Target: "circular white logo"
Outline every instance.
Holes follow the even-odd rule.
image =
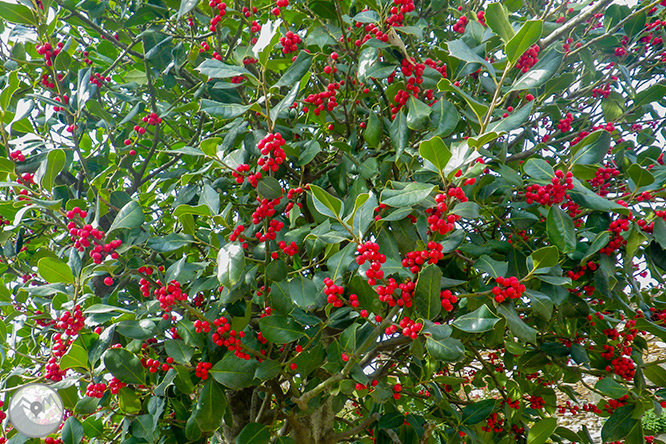
[[[63,419],[64,411],[63,403],[60,397],[56,391],[50,387],[44,384],[29,384],[20,388],[12,397],[9,404],[8,412],[8,416],[15,429],[20,433],[28,437],[34,438],[46,436],[57,431]]]

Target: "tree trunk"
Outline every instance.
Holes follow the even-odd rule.
[[[332,406],[333,397],[329,397],[321,406],[314,411],[299,415],[297,411],[288,417],[288,419],[291,430],[291,436],[297,444],[332,444],[333,429],[334,423],[334,414]]]
[[[255,419],[250,418],[251,406],[251,401],[254,389],[254,387],[233,391],[227,391],[227,397],[232,420],[232,424],[228,425],[223,422],[223,435],[226,443],[235,443],[236,438],[243,428]]]

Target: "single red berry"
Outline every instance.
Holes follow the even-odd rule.
[[[106,277],[104,280],[105,285],[110,286],[114,284],[114,281],[112,277]]]

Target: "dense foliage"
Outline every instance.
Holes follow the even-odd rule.
[[[666,228],[664,140],[666,1],[645,1],[632,8],[607,0],[574,4],[557,0],[507,0],[500,3],[438,0],[209,0],[23,0],[1,4],[0,121],[0,300],[1,390],[7,396],[24,383],[48,382],[58,389],[67,409],[65,425],[47,443],[237,443],[242,444],[425,443],[593,442],[586,427],[565,428],[557,419],[563,415],[598,416],[603,442],[652,443],[642,430],[641,415],[666,405],[666,372],[650,353],[656,340],[666,341]],[[1,441],[26,442],[6,423]],[[581,387],[596,394],[598,403],[580,397]]]

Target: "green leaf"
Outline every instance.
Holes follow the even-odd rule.
[[[552,316],[554,305],[553,301],[545,294],[535,290],[527,289],[524,294],[530,298],[532,309],[534,314],[539,317],[545,320],[550,320]]]
[[[518,32],[506,43],[505,52],[511,64],[515,64],[518,59],[533,45],[538,41],[541,36],[543,24],[542,20],[527,20],[522,26]]]
[[[66,164],[66,157],[65,152],[61,149],[55,149],[49,151],[44,164],[44,170],[39,182],[43,188],[50,191],[53,188],[55,180]],[[41,165],[39,170],[42,170]]]
[[[314,55],[304,51],[301,51],[294,62],[293,62],[274,86],[279,88],[280,86],[294,85],[299,82],[310,69],[314,56]]]
[[[656,385],[660,387],[666,387],[666,370],[658,364],[650,364],[652,365],[647,365],[642,369],[645,376],[652,382]]]
[[[242,246],[236,242],[232,242],[221,247],[218,253],[217,260],[218,267],[217,274],[218,279],[221,284],[227,287],[233,287],[241,280],[245,266],[245,255]]]
[[[50,257],[44,257],[39,260],[37,266],[39,275],[48,283],[68,283],[73,284],[75,281],[72,271],[68,265],[56,258]]]
[[[630,404],[617,408],[606,421],[601,432],[601,437],[603,442],[607,442],[618,441],[627,436],[638,420],[633,418],[632,414],[635,408],[634,404]]]
[[[281,367],[280,363],[277,361],[268,359],[258,364],[255,373],[255,378],[262,380],[268,380],[272,379],[280,373]]]
[[[596,164],[600,163],[608,152],[611,141],[611,137],[610,133],[604,130],[600,130],[592,133],[587,136],[582,140],[572,147],[572,151],[570,163],[571,165],[578,164]]]
[[[295,82],[289,92],[283,98],[280,102],[270,109],[270,116],[271,120],[275,121],[280,117],[280,113],[290,108],[295,101],[300,89],[300,83]]]
[[[651,172],[637,164],[632,164],[627,170],[628,175],[635,184],[636,188],[640,188],[651,184],[655,181],[655,177]]]
[[[460,117],[458,110],[452,103],[442,98],[432,106],[433,113],[431,115],[431,121],[430,125],[433,129],[431,133],[434,136],[446,137],[452,133],[458,124]]]
[[[225,78],[231,78],[236,76],[245,75],[256,78],[252,73],[243,67],[239,66],[226,64],[216,59],[211,58],[203,61],[196,69],[198,71],[212,79]],[[192,3],[196,4],[199,0],[182,0],[181,9],[184,3]]]
[[[640,12],[632,13],[628,18],[623,27],[624,31],[630,38],[644,30],[647,19],[647,14],[643,11],[638,11]]]
[[[535,344],[537,331],[533,328],[529,326],[520,318],[513,305],[501,304],[496,308],[499,314],[506,319],[508,327],[513,335],[525,342]]]
[[[543,418],[534,424],[529,430],[527,440],[527,444],[542,444],[546,442],[551,436],[557,427],[557,418]]]
[[[194,355],[195,349],[185,344],[183,341],[179,340],[171,339],[173,340],[167,340],[164,345],[167,355],[173,358],[175,362],[185,365],[190,365],[191,358]]]
[[[419,203],[427,199],[431,192],[435,189],[435,185],[415,182],[414,183],[410,183],[402,189],[384,189],[381,194],[380,202],[392,207],[410,207]]]
[[[382,126],[379,117],[377,117],[376,113],[372,112],[369,115],[367,126],[363,133],[363,137],[366,142],[370,147],[374,148],[378,148],[381,142],[382,134]]]
[[[662,83],[654,84],[642,91],[637,93],[634,99],[634,107],[639,107],[650,103],[656,101],[663,99],[666,94],[666,86]]]
[[[152,415],[148,414],[144,414],[134,418],[131,424],[130,429],[131,437],[142,439],[152,444],[155,440],[155,432],[154,421]]]
[[[595,389],[599,391],[605,395],[614,399],[618,399],[628,393],[628,389],[624,386],[609,376],[602,379],[598,381],[595,385]]]
[[[554,50],[549,52],[544,56],[542,58],[540,54],[540,60],[526,73],[519,78],[511,87],[510,91],[534,89],[540,87],[553,77],[553,76],[558,70],[563,60],[564,54]]]
[[[474,264],[476,268],[487,273],[492,277],[495,278],[503,276],[507,273],[508,269],[508,262],[502,262],[494,260],[490,256],[486,255],[482,255]]]
[[[497,316],[484,304],[472,312],[465,314],[455,319],[452,324],[455,327],[463,331],[470,333],[481,333],[492,330],[500,318]]]
[[[403,111],[398,112],[389,129],[389,133],[392,145],[398,156],[401,155],[405,148],[407,147],[409,139],[409,129],[407,125],[407,119]]]
[[[0,17],[9,22],[25,25],[34,25],[34,17],[32,11],[25,6],[19,4],[0,2]]]
[[[231,119],[242,115],[250,109],[253,105],[245,105],[233,103],[224,103],[206,99],[201,99],[201,111],[205,112],[211,116],[226,119]]]
[[[553,245],[553,246],[544,247],[539,249],[535,251],[529,256],[532,260],[533,269],[544,268],[551,267],[555,265],[559,262],[559,251],[557,247]]]
[[[108,349],[103,356],[104,364],[111,374],[123,382],[130,384],[144,384],[144,369],[138,357],[132,353],[122,348]]]
[[[171,233],[166,236],[158,236],[150,238],[146,243],[147,247],[155,251],[165,253],[174,251],[193,242],[194,238],[190,235],[179,233]]]
[[[192,10],[195,8],[199,1],[200,0],[181,0],[181,1],[179,9],[177,16],[178,21],[179,20]],[[206,61],[214,60],[216,61],[218,60],[212,59],[210,59]]]
[[[325,216],[328,216],[337,219],[341,218],[343,211],[343,202],[339,199],[333,196],[321,188],[315,185],[310,185],[310,190],[312,194],[314,206],[318,212]]]
[[[626,208],[616,203],[602,197],[590,190],[574,179],[574,189],[569,191],[569,194],[574,202],[578,204],[583,208],[594,210],[613,212],[624,214],[629,214],[629,209]]]
[[[295,341],[304,335],[304,332],[301,326],[297,324],[293,318],[277,315],[265,316],[259,320],[259,326],[262,333],[267,340],[276,344],[284,344]]]
[[[463,410],[462,421],[463,424],[474,425],[482,422],[493,412],[496,406],[496,401],[493,399],[487,399],[467,405]]]
[[[141,412],[141,399],[134,390],[128,387],[122,387],[118,395],[119,403],[120,408],[122,412],[129,414],[135,414]]]
[[[69,350],[61,359],[60,364],[62,368],[79,368],[88,369],[88,353],[86,349],[81,345],[77,339],[72,345]]]
[[[414,303],[415,311],[424,318],[430,320],[435,318],[439,313],[441,309],[440,294],[440,281],[442,277],[442,272],[437,265],[431,264],[423,268],[419,273],[418,278],[414,292]]]
[[[451,153],[446,145],[440,137],[436,136],[431,139],[421,142],[419,146],[419,155],[423,158],[431,163],[440,171],[442,171],[451,157]]]
[[[517,128],[521,127],[531,114],[532,114],[533,102],[529,102],[528,104],[509,114],[509,116],[491,124],[487,129],[487,133],[496,133],[509,132]]]
[[[132,229],[140,227],[145,220],[141,205],[133,200],[123,206],[116,216],[108,231],[110,233],[118,229]]]
[[[440,91],[450,91],[455,93],[462,97],[473,111],[477,118],[480,125],[483,121],[488,110],[488,106],[485,104],[480,102],[468,94],[459,87],[454,85],[449,79],[444,78],[438,82],[437,86]]]
[[[515,33],[508,19],[507,13],[500,2],[492,3],[487,6],[485,16],[486,22],[491,29],[504,40],[505,43],[509,41],[513,37]]]
[[[485,67],[489,73],[494,74],[495,70],[489,62],[474,52],[462,39],[446,42],[450,55],[468,63],[478,63]]]
[[[554,177],[555,173],[551,165],[541,159],[530,158],[525,164],[523,168],[524,172],[532,178],[536,180],[550,182],[553,177]]]
[[[451,154],[451,158],[444,169],[444,175],[451,179],[456,174],[458,170],[466,166],[481,156],[478,151],[479,150],[473,148],[465,142],[453,142],[450,148]]]
[[[233,390],[238,390],[251,385],[254,379],[254,375],[257,365],[257,361],[253,359],[249,360],[241,359],[237,357],[232,353],[226,353],[223,358],[212,367],[209,372],[217,382]]]
[[[62,429],[61,436],[63,444],[78,444],[82,441],[84,434],[83,427],[77,418],[70,416],[65,422]]]
[[[576,233],[573,221],[569,215],[563,211],[558,206],[554,205],[549,210],[546,224],[548,236],[552,244],[559,246],[563,253],[568,253],[575,251],[577,243]]]
[[[447,362],[456,362],[462,360],[465,355],[465,350],[463,344],[457,339],[449,337],[442,339],[435,338],[434,336],[429,336],[426,341],[426,347],[430,355],[435,359]]]
[[[220,210],[220,198],[218,193],[211,185],[205,184],[202,188],[199,200],[199,205],[206,205],[210,210],[212,215],[217,215]]]
[[[346,272],[350,265],[354,260],[356,249],[355,244],[350,242],[341,250],[330,257],[327,262],[327,268],[332,274],[331,279],[335,280]]]
[[[221,425],[223,416],[226,409],[226,399],[223,391],[219,384],[213,379],[209,379],[204,385],[200,394],[193,414],[198,425],[202,431],[212,431],[218,429]]]
[[[407,106],[408,112],[406,121],[407,127],[413,130],[421,130],[428,124],[432,109],[427,105],[413,96],[410,96],[407,102]]]
[[[246,425],[241,431],[236,438],[235,443],[238,444],[268,444],[270,441],[270,431],[267,426],[257,423],[251,422]]]

